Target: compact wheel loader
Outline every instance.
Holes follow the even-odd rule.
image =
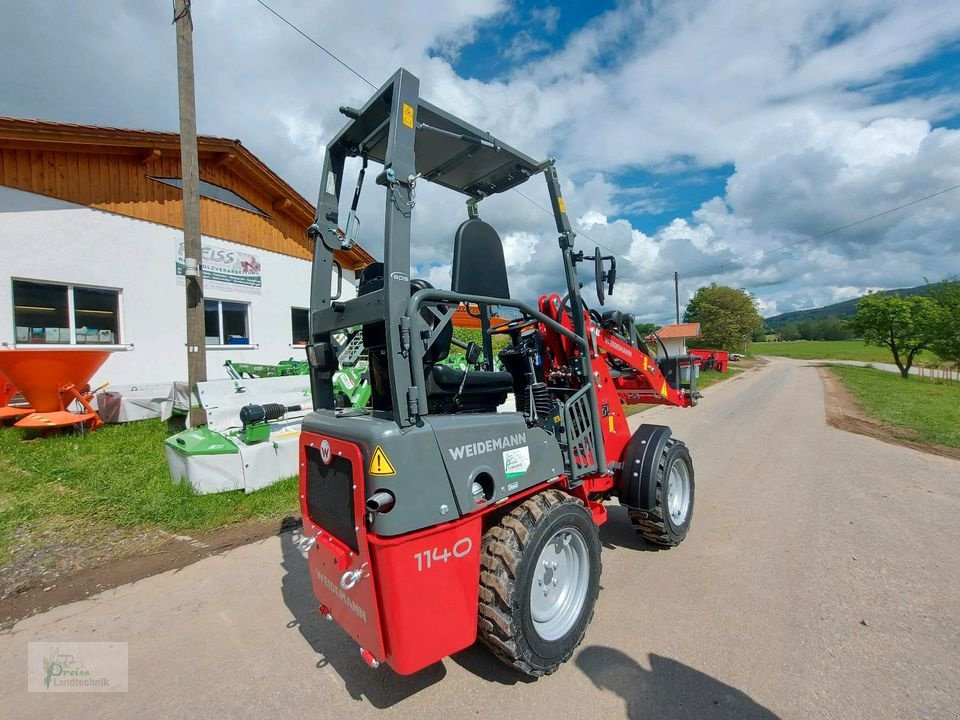
[[[353,637],[371,668],[387,662],[399,674],[411,674],[481,640],[505,663],[533,677],[551,673],[572,656],[591,619],[599,589],[602,556],[598,527],[608,520],[605,501],[617,498],[640,534],[664,547],[679,545],[689,530],[694,504],[694,470],[688,450],[664,425],[643,425],[631,433],[622,405],[623,401],[692,406],[698,397],[692,373],[684,383],[681,358],[652,359],[629,314],[587,308],[578,277],[578,265],[591,263],[600,306],[616,284],[615,258],[574,250],[574,238],[553,159],[541,163],[420,98],[418,78],[402,68],[362,108],[340,108],[349,121],[327,146],[315,223],[307,230],[314,243],[308,356],[314,409],[302,423],[300,489],[305,551],[320,612]],[[536,307],[511,297],[500,237],[478,214],[482,199],[509,190],[541,174],[545,177],[559,238],[566,284],[564,292],[541,297]],[[453,229],[452,288],[443,291],[410,276],[411,220],[419,182],[433,182],[466,196],[467,220]],[[385,196],[384,259],[363,269],[354,299],[342,299],[331,289],[335,251],[352,246],[360,223],[356,211],[364,176],[370,161],[381,167],[375,181]],[[338,408],[333,382],[338,367],[334,333],[361,325],[373,393],[367,409]],[[480,317],[482,344],[466,346],[467,370],[442,363],[453,343],[451,317],[461,303]],[[339,206],[346,158],[363,160],[352,203],[343,223]],[[504,370],[496,371],[492,335],[500,333],[510,341],[498,354]],[[491,312],[508,308],[516,315],[508,323],[491,325]],[[516,410],[503,408],[512,393]]]

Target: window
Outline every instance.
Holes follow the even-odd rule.
[[[249,305],[245,303],[205,299],[204,303],[205,317],[205,335],[206,345],[250,345],[248,319]]]
[[[22,280],[13,280],[13,294],[15,337],[16,343],[31,344],[116,344],[121,342],[119,317],[120,291],[113,289],[95,288]]]
[[[309,339],[309,310],[302,308],[291,308],[292,344],[301,345],[305,345]]]

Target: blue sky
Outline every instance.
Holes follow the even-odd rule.
[[[614,305],[662,323],[672,315],[674,269],[681,273],[684,300],[702,283],[716,282],[749,288],[766,315],[840,301],[871,289],[910,286],[960,273],[960,191],[950,192],[869,223],[782,251],[776,248],[960,184],[960,4],[933,0],[809,0],[781,3],[740,0],[668,0],[542,3],[504,0],[448,0],[422,12],[382,0],[267,0],[275,9],[377,85],[402,65],[420,77],[422,95],[535,157],[556,156],[570,212],[587,251],[599,242],[621,256]],[[198,121],[202,133],[238,138],[307,198],[316,198],[324,143],[343,123],[337,107],[363,103],[371,89],[252,0],[208,0],[194,4]],[[5,15],[6,62],[0,65],[0,114],[125,127],[177,130],[175,44],[168,4],[117,0],[106,18],[68,0],[15,4]],[[513,294],[531,300],[563,283],[551,220],[515,192],[483,202],[482,211],[504,240]],[[463,199],[422,189],[415,216],[414,272],[448,287],[453,232],[464,216]],[[361,243],[379,256],[382,201],[371,190],[363,196]],[[549,204],[543,183],[534,178],[522,191],[541,205]]]
[[[454,71],[465,78],[489,81],[506,77],[523,65],[549,55],[552,50],[565,44],[570,36],[580,30],[591,20],[614,8],[617,4],[608,0],[573,0],[555,5],[525,1],[513,3],[501,12],[477,24],[473,29],[475,34],[473,41],[466,44],[451,58]],[[435,48],[437,55],[444,55],[443,51]]]

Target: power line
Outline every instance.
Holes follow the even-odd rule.
[[[262,0],[255,0],[262,6],[269,11],[279,19],[298,33],[346,69],[375,89],[378,87],[360,73],[297,26],[279,13],[272,7]]]
[[[373,88],[378,88],[372,82],[289,20],[278,12],[263,0],[255,0],[262,6],[283,22],[350,72]],[[578,234],[602,248],[616,255],[631,264],[648,271],[660,274],[670,274],[641,264],[597,241],[584,232],[579,230]],[[539,208],[553,218],[553,212],[518,190],[513,188],[519,195],[535,206]]]
[[[763,256],[786,250],[806,242],[822,238],[849,228],[854,227],[942,195],[960,188],[960,183],[914,200],[855,221],[809,236],[800,239],[772,249],[762,251]],[[697,268],[686,272],[687,275],[701,273],[725,267],[732,264],[744,264],[743,260],[735,259],[724,263]]]
[[[818,239],[873,220],[942,195],[960,188],[960,183],[906,203],[844,225],[840,226],[812,235],[773,249],[762,251],[764,256],[792,248],[803,243]],[[376,85],[281,14],[263,0],[255,0],[262,6],[284,23],[372,88],[377,89]],[[641,264],[599,242],[581,230],[578,234],[598,246],[616,255],[632,265],[657,274],[668,275],[672,273]],[[744,264],[743,260],[735,259],[724,263],[683,271],[684,275],[688,276],[723,268],[733,264]],[[552,217],[554,213],[516,188],[513,188],[517,194]],[[190,7],[187,1],[187,12]]]

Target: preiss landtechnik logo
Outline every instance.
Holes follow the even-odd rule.
[[[28,692],[126,692],[128,688],[128,643],[96,642],[29,642],[28,647]]]

